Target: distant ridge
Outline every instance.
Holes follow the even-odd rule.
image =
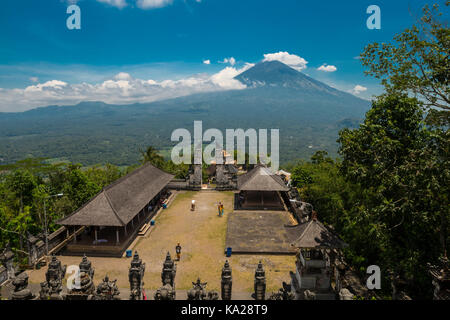
[[[174,144],[170,139],[172,131],[178,128],[185,128],[192,131],[194,120],[203,120],[203,129],[216,128],[223,130],[227,128],[280,129],[280,159],[282,163],[300,158],[309,158],[316,150],[328,150],[331,156],[336,156],[337,146],[336,142],[338,131],[347,126],[356,127],[370,106],[369,102],[345,92],[337,90],[298,71],[278,61],[260,62],[234,78],[246,85],[247,89],[200,93],[182,97],[148,103],[137,103],[126,105],[111,105],[97,101],[86,101],[73,106],[60,107],[56,106],[43,107],[20,113],[0,113],[0,159],[6,164],[28,157],[43,157],[68,160],[86,165],[108,162],[119,165],[129,165],[137,162],[139,158],[139,150],[149,145],[164,149],[166,155],[170,155],[170,147]]]

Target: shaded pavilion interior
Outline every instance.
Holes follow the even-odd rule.
[[[166,185],[173,179],[173,175],[167,173],[148,163],[119,179],[105,188],[79,209],[67,217],[60,219],[57,223],[64,226],[69,230],[85,229],[75,237],[65,248],[65,253],[73,255],[89,254],[95,256],[121,256],[130,243],[136,238],[137,234],[144,224],[148,223],[153,216],[159,209],[167,193]]]
[[[266,167],[262,165],[258,165],[250,171],[238,177],[238,187],[239,193],[235,195],[235,210],[284,210],[283,200],[280,193],[290,191],[280,176],[273,173]]]

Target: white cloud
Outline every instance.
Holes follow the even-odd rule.
[[[333,65],[328,65],[324,64],[321,66],[316,70],[327,72],[333,72],[337,71],[337,68]]]
[[[114,79],[117,80],[131,80],[132,78],[130,74],[128,73],[122,72],[120,72],[114,76]]]
[[[30,81],[35,83],[38,82],[39,82],[39,78],[37,77],[30,77],[29,79]]]
[[[164,7],[168,5],[172,4],[173,0],[137,0],[137,6],[142,9],[151,9]]]
[[[306,68],[308,62],[303,58],[297,55],[291,54],[287,53],[289,52],[285,52],[279,51],[281,52],[265,54],[264,53],[264,57],[263,61],[272,61],[277,60],[299,71],[300,71]]]
[[[224,58],[224,60],[218,62],[221,63],[228,63],[232,66],[234,66],[236,63],[236,61],[234,57],[229,57],[231,58]]]
[[[97,0],[98,2],[105,3],[107,4],[121,9],[122,8],[126,6],[127,6],[127,4],[126,0]]]
[[[211,63],[209,59],[205,60],[203,60],[203,63],[209,65],[211,64],[209,63]]]
[[[361,93],[362,92],[368,91],[367,90],[367,88],[363,86],[359,85],[357,85],[351,90],[351,94],[352,93],[356,95]]]
[[[233,78],[254,65],[247,63],[241,69],[229,66],[213,75],[203,74],[191,76],[176,80],[171,79],[159,81],[151,79],[141,79],[132,77],[129,73],[123,72],[118,73],[110,79],[91,84],[84,82],[72,84],[63,81],[55,80],[35,84],[22,89],[6,89],[0,88],[0,112],[18,112],[49,105],[70,105],[85,101],[100,101],[113,104],[124,104],[140,102],[149,102],[188,95],[195,93],[229,90],[233,89],[237,90],[247,88],[244,84]]]
[[[233,78],[243,72],[254,66],[254,64],[246,63],[241,69],[237,69],[232,67],[227,67],[219,72],[215,74],[211,77],[211,81],[216,85],[222,88],[227,89],[243,89],[247,87],[239,81]]]

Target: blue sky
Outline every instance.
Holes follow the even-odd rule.
[[[109,103],[142,102],[206,90],[233,88],[232,76],[263,59],[268,54],[283,53],[275,56],[290,62],[297,57],[308,62],[298,70],[342,90],[351,91],[366,99],[381,92],[376,80],[366,77],[357,57],[367,43],[390,41],[395,34],[410,26],[420,15],[420,8],[426,3],[438,2],[443,5],[445,1],[398,0],[394,1],[364,0],[330,1],[196,0],[3,0],[0,5],[0,111],[20,111],[45,104],[68,104],[83,100],[102,99]],[[66,7],[74,2],[81,8],[81,30],[69,30],[66,26]],[[374,4],[381,8],[381,30],[370,30],[366,27],[367,7]],[[329,71],[319,71],[319,66],[335,66],[322,69]],[[111,90],[120,92],[116,98]],[[356,85],[366,89],[354,90]]]

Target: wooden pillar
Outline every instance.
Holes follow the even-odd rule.
[[[77,241],[76,226],[75,228],[74,226],[74,242],[76,245]]]
[[[263,208],[264,206],[264,194],[263,193],[265,192],[261,192],[261,201]]]
[[[125,237],[127,234],[127,225],[125,225],[124,227]]]
[[[69,227],[67,227],[66,230],[66,238],[69,238],[70,234]]]
[[[134,229],[134,216],[133,219],[131,221],[132,229]]]
[[[116,244],[119,244],[120,243],[119,232],[119,228],[116,228]]]
[[[97,228],[96,226],[94,230],[95,236],[95,242],[97,245],[97,238],[98,240],[97,233]]]

